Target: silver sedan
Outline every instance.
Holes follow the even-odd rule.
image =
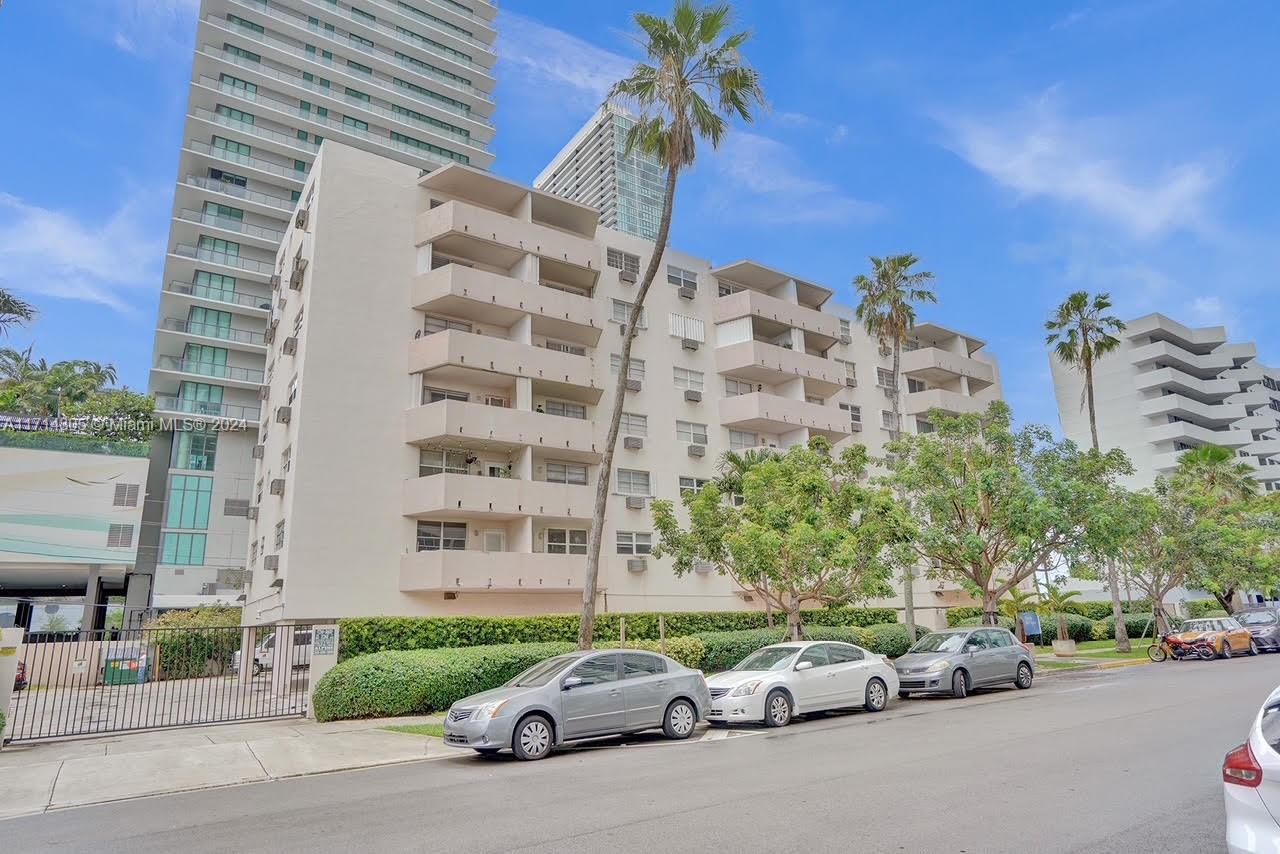
[[[490,755],[508,747],[519,760],[543,759],[556,746],[575,740],[661,728],[670,739],[687,739],[710,706],[710,696],[703,674],[660,654],[632,650],[579,651],[554,657],[532,666],[501,687],[460,699],[449,710],[444,725],[444,744],[473,750]]]

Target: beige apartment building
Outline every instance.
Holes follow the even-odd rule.
[[[245,621],[255,623],[363,615],[519,614],[575,611],[581,602],[592,501],[627,311],[652,243],[598,226],[599,211],[456,163],[428,172],[328,141],[315,162],[275,263],[280,275],[268,323],[267,380],[251,510]],[[599,607],[613,611],[760,608],[715,571],[676,579],[667,560],[654,560],[649,504],[655,497],[672,499],[715,475],[718,458],[729,449],[790,446],[816,435],[878,449],[889,436],[891,363],[826,287],[750,259],[716,266],[701,258],[668,249],[634,348],[602,557]],[[927,410],[976,411],[1000,395],[999,370],[978,339],[928,323],[920,325],[903,359],[905,429],[928,430]],[[941,620],[938,608],[968,600],[962,592],[921,579],[915,592],[923,623]]]

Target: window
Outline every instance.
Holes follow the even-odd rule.
[[[638,359],[633,357],[628,366],[628,370],[627,379],[633,380],[643,381],[645,374],[645,363],[643,359]],[[622,358],[620,354],[611,354],[610,359],[610,367],[611,373],[616,375],[620,371]]]
[[[740,450],[758,447],[760,444],[759,435],[753,432],[740,431],[731,429],[729,432],[731,450]]]
[[[756,390],[754,385],[749,382],[726,377],[725,382],[725,390],[726,396],[737,396],[751,393]]]
[[[831,664],[849,663],[864,660],[863,652],[859,648],[852,646],[838,643],[826,644],[827,653]]]
[[[861,425],[862,421],[861,413],[861,409],[859,405],[844,403],[840,403],[839,408],[848,412],[851,424]]]
[[[818,405],[824,405],[825,403],[824,399],[820,396],[814,395],[806,395],[805,399],[807,403]]]
[[[625,325],[628,321],[633,307],[632,303],[622,300],[612,299],[612,320]],[[645,310],[642,308],[639,315],[638,328],[643,329],[647,328],[647,316]]]
[[[623,668],[623,678],[627,679],[666,674],[667,670],[665,661],[657,656],[640,653],[632,653],[628,652],[622,654]]]
[[[924,381],[908,377],[907,380],[908,393],[915,393],[927,390],[928,386]]]
[[[397,104],[391,104],[392,114],[398,115],[422,124],[437,127],[464,138],[470,138],[470,131],[421,113],[401,106]]]
[[[701,392],[704,388],[704,376],[703,372],[679,367],[673,367],[673,380],[675,388],[683,390],[692,390]]]
[[[198,248],[201,253],[211,253],[217,255],[223,255],[235,258],[239,257],[240,243],[203,235],[198,239]],[[226,259],[214,257],[213,261],[224,262]]]
[[[877,376],[877,386],[884,389],[893,390],[896,388],[892,371],[884,368],[877,368],[876,374]]]
[[[467,529],[465,523],[457,522],[427,521],[423,520],[417,523],[417,551],[454,550],[465,550]]]
[[[163,533],[161,543],[160,563],[167,565],[202,565],[204,561],[206,538],[206,534],[180,533]]]
[[[247,186],[247,179],[242,176],[216,168],[208,168],[208,174],[210,179],[229,185],[243,188]]]
[[[679,490],[682,495],[685,494],[698,491],[711,481],[707,479],[693,477],[691,476],[679,476]]]
[[[391,140],[396,143],[400,143],[402,147],[407,147],[429,152],[464,164],[469,164],[469,157],[445,148],[413,138],[392,130],[389,134]]]
[[[282,549],[284,545],[285,535],[285,521],[281,520],[276,523],[274,530],[274,548],[278,550]]]
[[[296,375],[290,379],[287,391],[287,404],[292,405],[297,398],[299,387],[299,377]]]
[[[697,290],[697,276],[695,272],[673,265],[667,264],[667,282],[678,287],[689,287]]]
[[[219,82],[223,85],[250,95],[257,93],[257,85],[240,79],[222,72],[219,77]]]
[[[897,430],[898,426],[893,413],[891,411],[881,410],[882,418],[882,427],[889,430]]]
[[[113,506],[120,507],[137,507],[140,484],[134,484],[116,483],[114,490]]]
[[[419,476],[423,477],[446,473],[464,474],[468,473],[465,453],[460,451],[448,451],[441,449],[431,449],[425,448],[420,450]]]
[[[214,202],[206,201],[203,207],[203,212],[205,216],[223,220],[230,220],[243,221],[244,215],[244,210]],[[237,227],[230,223],[223,224],[235,227]]]
[[[300,333],[303,323],[305,306],[300,307],[293,320],[293,329],[295,336]]]
[[[931,422],[918,417],[916,419],[916,430],[918,434],[929,434],[935,432],[936,428]]]
[[[849,361],[838,359],[833,360],[843,366],[844,373],[847,380],[853,380],[853,386],[856,386],[856,363]]]
[[[581,420],[586,420],[586,407],[582,404],[549,399],[545,403],[545,413],[565,417],[575,418]]]
[[[220,104],[215,106],[215,113],[229,120],[251,125],[255,124],[255,115]]]
[[[625,555],[647,555],[651,553],[651,532],[636,532],[618,531],[616,535],[617,539],[617,553]]]
[[[213,478],[190,475],[170,475],[167,513],[165,525],[172,528],[199,529],[207,529]]]
[[[676,337],[696,341],[700,343],[705,342],[705,323],[701,319],[674,313],[669,313],[669,335]]]
[[[229,22],[245,28],[260,34],[263,34],[265,31],[264,27],[254,22],[245,19],[233,14],[227,14],[226,19]]]
[[[250,565],[256,564],[258,553],[258,543],[256,539],[250,543],[249,560]]]
[[[616,249],[612,248],[607,248],[607,266],[638,276],[640,260],[639,256]]]
[[[650,477],[647,471],[630,470],[619,468],[617,472],[617,488],[619,493],[627,495],[650,496]]]
[[[578,356],[586,356],[586,349],[583,345],[578,345],[547,339],[544,345],[546,349]]]
[[[587,551],[587,531],[583,529],[563,529],[553,528],[546,530],[546,552],[552,554],[562,554],[585,555]]]
[[[846,337],[851,337],[851,325],[849,320],[845,319],[840,319],[839,322],[840,335]]]
[[[261,56],[228,43],[224,43],[223,48],[224,52],[236,57],[244,59],[256,63],[261,61]]]
[[[455,390],[435,388],[424,386],[423,393],[423,405],[445,400],[453,400],[463,402],[469,401],[469,393]]]
[[[642,437],[647,437],[647,416],[633,413],[623,412],[621,416],[620,425],[620,432],[626,435]]]
[[[546,478],[548,482],[582,485],[587,485],[588,468],[585,464],[555,461],[546,461]]]
[[[351,60],[347,60],[347,67],[351,70],[364,74],[368,76],[372,76],[372,68],[355,62]]]
[[[353,118],[352,116],[344,115],[343,120],[344,126],[351,128],[358,132],[362,133],[368,131],[368,123],[364,121]]]
[[[291,446],[287,446],[281,454],[281,467],[282,473],[288,473],[291,469]]]
[[[248,144],[232,140],[216,135],[211,135],[211,147],[216,150],[227,152],[228,157],[242,163],[251,155],[252,147]]]
[[[617,681],[618,677],[618,654],[607,654],[583,662],[571,671],[570,676],[581,680],[582,685],[594,685]]]
[[[695,444],[703,445],[707,444],[707,432],[706,425],[697,423],[676,420],[676,435],[678,440]]]
[[[828,665],[829,661],[825,644],[820,644],[807,648],[800,656],[797,663],[809,662],[814,668]]]
[[[108,532],[107,543],[107,548],[130,548],[133,543],[134,526],[130,524],[110,524]]]
[[[449,97],[440,94],[399,78],[393,78],[393,83],[402,88],[417,95],[446,104],[465,115],[470,113],[471,109],[470,105]],[[455,75],[446,74],[451,78]],[[462,81],[464,78],[454,78]],[[397,53],[397,57],[403,56]]]
[[[730,282],[718,280],[718,296],[723,297],[731,295],[745,290],[745,288]]]

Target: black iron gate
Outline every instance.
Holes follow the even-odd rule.
[[[12,695],[8,738],[14,741],[265,719],[306,715],[313,627],[294,625],[247,629],[239,627],[111,629],[76,633],[60,639],[46,634],[22,646],[26,683]]]

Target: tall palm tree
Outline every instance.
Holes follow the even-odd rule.
[[[717,148],[734,116],[750,123],[753,107],[765,103],[757,72],[746,63],[738,49],[749,39],[749,30],[726,35],[732,13],[727,3],[701,7],[688,0],[677,0],[670,19],[637,12],[633,19],[643,33],[647,62],[636,63],[629,76],[615,83],[608,94],[607,103],[634,110],[638,117],[626,136],[626,151],[639,150],[657,157],[667,169],[662,213],[652,251],[626,325],[608,432],[602,455],[589,538],[579,638],[580,647],[590,649],[593,637],[596,594],[604,519],[632,349],[646,296],[660,267],[667,244],[678,175],[694,162],[699,138]]]
[[[931,272],[911,270],[920,259],[909,253],[880,258],[871,255],[872,277],[859,273],[852,282],[861,296],[855,315],[869,334],[875,336],[881,348],[892,345],[892,384],[890,388],[892,415],[891,437],[897,439],[901,428],[900,360],[902,345],[916,321],[915,303],[937,303],[936,294],[925,286],[935,278]],[[903,586],[904,604],[904,620],[910,638],[915,636],[913,589],[914,574],[909,567],[904,572]]]
[[[1045,323],[1046,345],[1053,347],[1053,353],[1064,365],[1080,371],[1084,376],[1081,406],[1087,405],[1093,451],[1100,451],[1096,420],[1093,369],[1098,359],[1114,351],[1120,344],[1119,334],[1127,327],[1119,318],[1106,313],[1112,306],[1109,293],[1101,293],[1091,297],[1087,291],[1080,290],[1070,294]],[[1124,619],[1119,590],[1118,569],[1112,561],[1107,567],[1108,584],[1115,625],[1116,650],[1127,653],[1131,648]]]
[[[18,298],[4,288],[0,288],[0,336],[6,335],[9,327],[29,322],[35,317],[36,311],[32,305]]]
[[[1253,468],[1239,460],[1235,452],[1224,446],[1205,444],[1184,452],[1179,457],[1173,479],[1197,486],[1221,503],[1226,504],[1252,497],[1258,494],[1258,481],[1253,478]]]

